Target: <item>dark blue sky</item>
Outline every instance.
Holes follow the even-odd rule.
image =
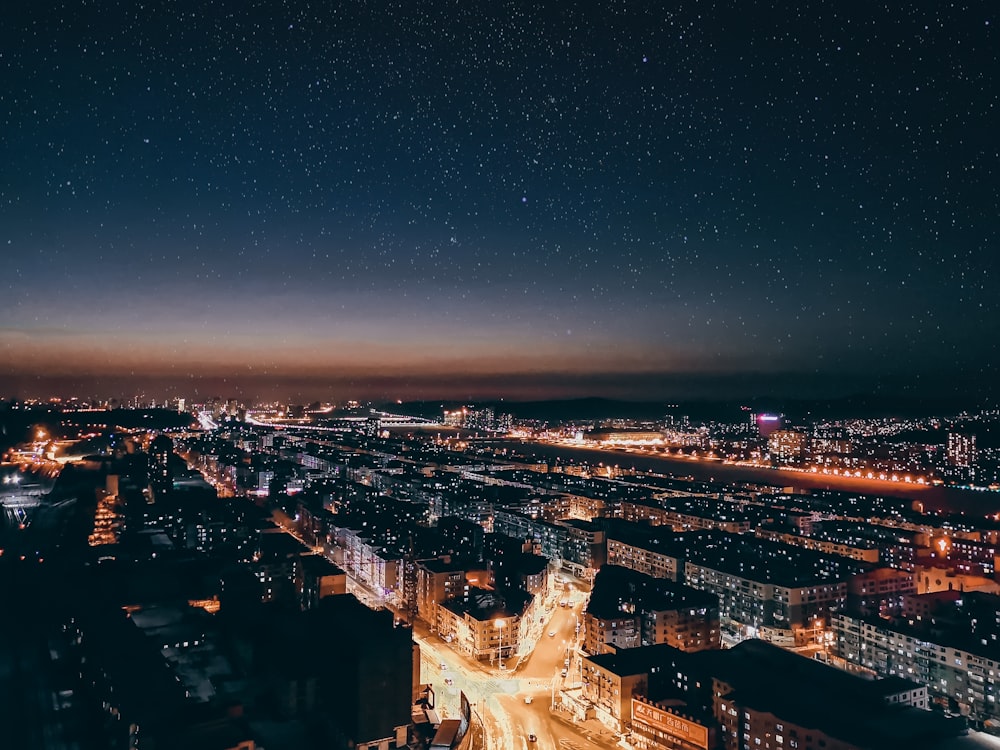
[[[997,218],[1000,214],[997,6],[993,3],[721,3],[612,2],[571,7],[569,3],[154,2],[22,3],[0,27],[0,248],[0,394],[40,395],[51,387],[88,395],[236,388],[262,395],[445,397],[600,394],[651,397],[711,393],[990,390],[998,373]]]

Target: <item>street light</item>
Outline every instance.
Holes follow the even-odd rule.
[[[497,618],[494,622],[499,631],[498,663],[498,666],[501,671],[504,669],[502,658],[502,640],[503,628],[505,624],[505,620]]]

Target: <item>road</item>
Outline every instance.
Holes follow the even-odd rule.
[[[533,680],[544,680],[561,679],[560,673],[563,668],[576,665],[579,635],[576,631],[586,599],[586,593],[571,585],[569,589],[565,589],[558,594],[557,600],[567,602],[568,607],[554,606],[541,628],[542,634],[530,655],[523,662],[517,673],[523,678]],[[572,660],[571,666],[565,664],[566,658]],[[570,680],[573,673],[569,671]]]
[[[559,747],[565,750],[607,750],[616,746],[614,736],[607,730],[597,731],[583,728],[573,723],[568,714],[561,711],[552,711],[547,702],[538,701],[528,704],[514,696],[501,696],[496,702],[500,710],[506,714],[508,725],[513,729],[512,744],[506,745],[521,750],[531,750],[534,746],[541,750],[551,750]],[[532,732],[537,738],[537,743],[530,743],[527,738]],[[503,745],[487,745],[489,750]]]
[[[573,750],[605,750],[615,746],[612,734],[579,727],[573,723],[569,714],[558,709],[560,689],[579,685],[580,666],[575,628],[587,595],[577,588],[559,592],[557,600],[567,599],[569,607],[553,606],[543,614],[542,635],[534,649],[514,670],[502,670],[469,660],[418,623],[413,634],[421,649],[421,682],[434,684],[437,711],[442,718],[459,717],[461,691],[465,693],[473,707],[474,720],[482,724],[486,750],[531,750],[535,748]],[[568,657],[571,661],[565,678],[561,675]],[[537,738],[537,742],[529,741],[531,734]]]
[[[433,684],[436,709],[440,718],[459,718],[461,710],[461,693],[465,693],[473,708],[473,723],[481,726],[485,745],[471,750],[555,750],[606,750],[615,746],[614,737],[605,730],[585,729],[573,723],[568,713],[558,709],[560,690],[581,685],[581,663],[578,648],[582,634],[576,630],[589,594],[589,588],[584,583],[559,576],[529,637],[530,651],[506,662],[503,671],[493,665],[472,660],[454,650],[420,621],[414,623],[413,638],[421,647],[420,684]],[[349,575],[348,590],[370,607],[381,608],[389,604]],[[279,527],[304,543],[287,522]],[[534,743],[528,739],[533,735],[538,739]]]
[[[473,746],[472,750],[605,750],[615,747],[614,737],[605,730],[586,729],[573,723],[569,714],[559,709],[561,689],[581,686],[581,661],[578,649],[582,633],[576,632],[588,597],[588,588],[577,582],[559,582],[532,631],[533,648],[515,660],[509,660],[502,671],[494,665],[473,661],[454,650],[420,621],[414,624],[413,639],[419,644],[421,656],[420,683],[433,685],[436,709],[440,718],[459,718],[461,709],[461,693],[465,693],[473,708],[473,723],[482,726],[483,747]],[[386,603],[350,577],[348,590],[369,606],[384,607]],[[282,525],[283,530],[298,538],[293,529]],[[538,739],[534,743],[528,739],[533,735]]]

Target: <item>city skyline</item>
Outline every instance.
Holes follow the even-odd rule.
[[[239,394],[300,399],[537,398],[596,396],[627,398],[887,395],[996,397],[998,316],[994,264],[998,208],[996,10],[984,4],[907,8],[773,6],[750,14],[724,4],[668,10],[653,4],[572,9],[555,6],[315,8],[291,1],[278,6],[160,4],[106,13],[95,7],[16,9],[0,35],[7,50],[0,219],[5,275],[0,298],[0,397],[113,396],[145,391],[157,398]]]
[[[964,430],[989,431],[997,410],[953,418],[847,420],[841,424],[789,422],[764,414],[735,424],[620,419],[596,429],[513,421],[491,409],[462,409],[452,432],[427,420],[327,412],[292,418],[274,406],[252,411],[216,402],[198,406],[198,427],[164,411],[122,410],[88,414],[55,405],[63,440],[37,429],[4,453],[0,499],[0,567],[8,609],[4,683],[19,721],[10,724],[16,747],[130,744],[128,740],[208,747],[440,748],[491,750],[537,747],[733,750],[787,737],[789,747],[969,749],[1000,746],[996,731],[998,580],[996,493],[1000,454]]]

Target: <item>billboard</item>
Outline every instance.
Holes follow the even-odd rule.
[[[639,723],[700,748],[707,750],[709,746],[708,729],[702,725],[646,703],[632,699],[632,715],[633,723]]]
[[[460,728],[456,740],[456,744],[463,739],[469,727],[472,709],[471,704],[463,689],[460,693],[460,703],[461,707],[460,714]]]

